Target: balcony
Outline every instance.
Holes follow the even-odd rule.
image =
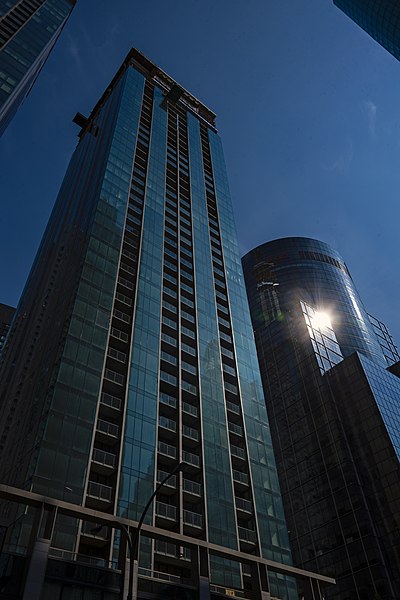
[[[227,410],[228,410],[237,415],[240,415],[240,406],[228,400],[226,400],[226,404]]]
[[[115,444],[118,440],[119,434],[119,426],[110,422],[100,419],[98,419],[96,427],[96,436],[98,440],[106,444],[110,444],[111,445]]]
[[[191,561],[191,553],[189,548],[181,546],[168,542],[160,540],[155,540],[155,553],[162,556],[163,558],[167,557],[167,558],[171,559],[171,564],[177,564],[177,561]]]
[[[197,407],[187,402],[183,401],[182,405],[182,409],[185,414],[190,415],[193,417],[197,418],[198,416],[198,411]]]
[[[155,511],[156,517],[160,518],[163,520],[176,522],[177,516],[177,510],[175,506],[158,501],[156,503]]]
[[[187,464],[196,469],[200,467],[200,458],[198,455],[184,450],[182,454],[183,462],[187,463]]]
[[[183,519],[184,525],[189,527],[192,528],[198,529],[202,529],[203,525],[203,517],[201,514],[187,510],[183,510]]]
[[[232,458],[242,460],[246,460],[246,455],[244,449],[241,448],[237,446],[231,444],[230,448],[231,450],[231,454]]]
[[[234,482],[240,484],[244,486],[248,486],[249,484],[249,477],[247,473],[242,472],[235,470],[233,470],[233,478]]]
[[[201,497],[202,489],[200,484],[196,482],[187,479],[183,479],[183,491],[189,494],[193,495],[197,497]]]
[[[95,448],[94,448],[92,456],[92,467],[96,472],[104,474],[108,474],[114,470],[116,465],[116,457],[114,454]]]
[[[240,527],[238,527],[238,533],[240,542],[243,542],[247,545],[256,545],[257,543],[257,539],[256,532],[252,530],[246,528]]]
[[[164,495],[170,495],[175,493],[176,491],[176,475],[172,475],[164,485],[162,489]],[[161,483],[169,474],[169,472],[162,470],[158,469],[157,472],[157,484]]]
[[[236,509],[239,511],[247,514],[247,516],[251,516],[253,512],[253,509],[252,502],[248,500],[239,497],[235,497]]]
[[[95,508],[99,508],[103,509],[109,506],[113,501],[113,488],[109,486],[90,481],[89,480],[87,491],[87,504],[90,499],[90,506]]]
[[[122,400],[119,398],[110,394],[102,393],[100,400],[100,407],[104,413],[111,415],[116,415],[121,409],[122,404]]]
[[[237,436],[242,437],[243,435],[243,428],[239,425],[235,423],[231,422],[228,422],[228,426],[229,432]]]
[[[85,545],[88,545],[100,547],[104,546],[109,540],[110,535],[110,531],[107,527],[103,527],[99,530],[97,530],[98,526],[98,523],[84,521],[82,525],[81,535],[85,537]]]
[[[158,449],[159,455],[161,455],[167,459],[168,460],[173,460],[173,462],[176,458],[176,447],[161,441],[159,441],[158,444]]]
[[[176,422],[173,420],[164,416],[160,415],[158,421],[160,429],[160,433],[162,437],[166,437],[171,439],[175,439],[176,435]]]
[[[184,437],[193,442],[197,443],[199,440],[199,434],[198,430],[193,428],[186,425],[183,425],[182,432]]]

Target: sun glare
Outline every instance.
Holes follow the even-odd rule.
[[[330,317],[328,313],[324,312],[315,312],[314,316],[312,318],[312,323],[313,327],[317,328],[317,329],[332,328],[331,318]]]

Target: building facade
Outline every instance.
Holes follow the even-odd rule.
[[[30,90],[56,42],[77,0],[3,0],[0,3],[0,136],[1,136]]]
[[[6,337],[12,321],[15,312],[15,308],[8,305],[2,304],[0,302],[0,354],[5,341]]]
[[[66,511],[65,502],[100,512],[137,522],[156,485],[183,461],[186,470],[170,479],[157,496],[145,522],[153,534],[164,532],[162,540],[143,537],[141,549],[142,586],[150,593],[159,584],[191,582],[195,562],[186,544],[200,544],[203,557],[200,568],[204,583],[200,598],[209,599],[214,591],[246,594],[250,588],[254,598],[288,598],[297,598],[296,584],[283,575],[292,562],[238,250],[221,143],[215,128],[215,115],[137,50],[132,50],[88,119],[78,114],[74,120],[81,125],[80,137],[18,308],[10,338],[2,353],[0,396],[0,482],[33,493],[59,500],[58,509]],[[118,530],[62,516],[57,518],[49,540],[52,574],[47,571],[43,597],[60,598],[61,590],[73,584],[55,582],[53,559],[68,557],[107,566],[116,558],[121,547]],[[14,523],[4,545],[11,552],[29,547],[36,516],[30,511],[12,517]],[[279,570],[266,575],[265,561],[272,561]],[[199,598],[189,585],[184,598]],[[248,556],[262,559],[247,568]],[[231,561],[221,555],[221,548],[232,555]]]
[[[334,4],[339,8],[396,58],[400,61],[400,7],[397,0],[334,0]]]
[[[400,560],[398,538],[400,530],[399,498],[400,494],[399,442],[400,436],[400,382],[395,352],[384,351],[391,337],[383,325],[378,326],[366,312],[345,263],[339,254],[325,243],[305,238],[287,238],[269,242],[249,252],[242,260],[267,406],[294,563],[299,566],[336,577],[337,585],[326,590],[325,597],[331,600],[363,600],[367,598],[396,599],[400,592]],[[375,335],[375,327],[388,333],[384,341]]]

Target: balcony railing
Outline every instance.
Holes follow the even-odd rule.
[[[106,421],[99,419],[97,422],[96,430],[100,432],[113,437],[118,437],[119,433],[119,427],[116,425],[107,421]]]
[[[157,483],[161,483],[169,474],[168,472],[161,470],[157,470]],[[164,485],[166,487],[176,488],[176,475],[172,475],[167,481]]]
[[[232,456],[233,456],[240,459],[245,460],[245,453],[244,449],[241,448],[233,445],[231,445],[231,452]]]
[[[184,524],[185,524],[198,528],[202,528],[203,524],[203,518],[201,514],[186,510],[184,510],[183,513],[183,518]]]
[[[227,409],[234,413],[239,415],[240,413],[240,407],[236,404],[228,400],[226,402]]]
[[[237,497],[235,497],[236,507],[236,508],[245,512],[252,513],[252,505],[251,501]]]
[[[257,539],[256,532],[242,527],[238,527],[239,540],[249,543],[255,544],[257,543]]]
[[[121,399],[111,395],[112,394],[103,393],[101,397],[101,404],[114,409],[119,410],[121,409],[121,403],[122,403]]]
[[[155,540],[155,552],[162,555],[187,561],[191,561],[191,553],[189,548],[181,546],[168,542],[160,540]]]
[[[198,430],[195,429],[186,425],[183,425],[183,435],[186,437],[195,441],[198,441],[199,439],[199,434]]]
[[[95,482],[89,481],[88,484],[87,494],[89,497],[98,499],[110,502],[112,501],[112,491],[113,491],[112,487],[101,484]]]
[[[184,413],[189,414],[195,417],[199,416],[198,415],[198,408],[184,401],[182,404],[182,408]]]
[[[201,496],[201,485],[198,483],[187,479],[183,479],[183,490],[188,493],[198,496]]]
[[[114,468],[115,466],[116,461],[116,457],[114,454],[95,448],[93,451],[92,460],[97,463],[108,467]]]
[[[159,426],[170,431],[175,433],[176,431],[176,422],[171,419],[168,418],[161,415],[159,417]]]
[[[236,482],[241,483],[245,485],[248,485],[249,483],[249,477],[247,473],[245,473],[235,470],[233,470],[233,480]]]
[[[158,449],[159,453],[165,456],[167,456],[171,458],[176,458],[176,447],[173,446],[164,442],[159,441],[158,444]]]
[[[183,461],[193,466],[199,467],[200,465],[200,459],[198,455],[192,453],[187,451],[183,451]]]
[[[244,435],[243,434],[243,429],[241,426],[231,422],[229,422],[228,425],[229,431],[234,434],[240,436]]]
[[[176,521],[176,517],[177,511],[176,507],[162,502],[157,501],[156,504],[156,515],[163,518],[171,520]]]
[[[88,535],[95,537],[101,540],[107,540],[109,537],[109,529],[106,527],[99,528],[97,523],[85,521],[82,525],[82,533]]]

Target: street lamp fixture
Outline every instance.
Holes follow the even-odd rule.
[[[170,478],[178,472],[184,472],[188,465],[184,462],[180,462],[156,487],[155,490],[149,499],[140,517],[137,528],[133,531],[133,536],[130,532],[128,527],[121,525],[119,527],[121,531],[124,535],[129,549],[129,556],[130,558],[129,569],[128,592],[125,600],[137,600],[138,586],[138,561],[139,549],[140,531],[149,509],[154,499],[158,493]],[[99,533],[106,524],[102,524],[90,530],[93,533]]]

